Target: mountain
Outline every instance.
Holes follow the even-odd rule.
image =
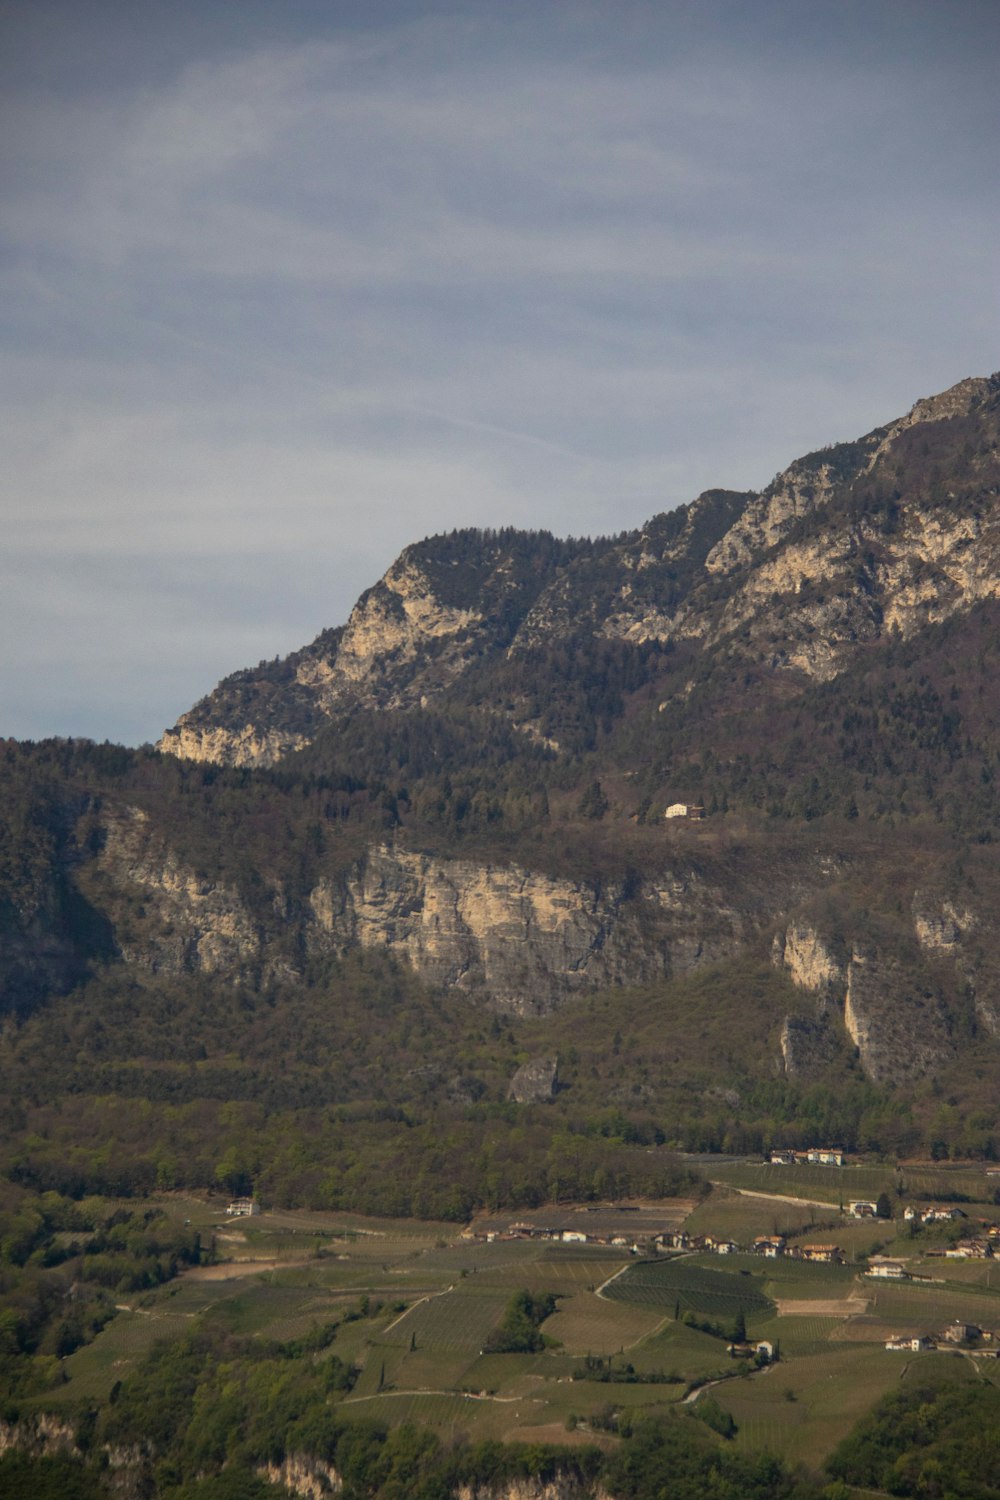
[[[1000,1138],[993,1084],[1000,1055],[1000,802],[1000,376],[967,380],[863,438],[799,458],[761,493],[714,491],[616,538],[559,541],[544,533],[462,531],[410,545],[339,626],[288,658],[235,673],[179,720],[153,752],[60,741],[0,748],[4,825],[0,842],[0,1085],[8,1107],[5,1169],[36,1185],[107,1183],[106,1139],[131,1181],[203,1182],[237,1159],[279,1199],[459,1215],[490,1189],[506,1201],[531,1201],[572,1156],[580,1194],[612,1158],[620,1192],[646,1182],[645,1144],[734,1149],[834,1138],[867,1150],[995,1153]],[[523,1067],[548,1079],[546,1101],[511,1103],[511,1082]],[[146,1110],[146,1138],[129,1111]]]
[[[458,687],[560,643],[591,640],[675,648],[696,646],[701,676],[710,662],[744,663],[794,688],[837,677],[875,642],[910,637],[998,594],[999,517],[995,505],[1000,469],[996,448],[1000,378],[964,380],[945,394],[918,402],[907,416],[862,438],[798,459],[761,494],[711,491],[678,510],[655,517],[641,531],[594,543],[557,543],[545,533],[458,533],[412,545],[358,602],[344,630],[329,630],[294,656],[231,676],[163,735],[160,749],[189,758],[238,765],[267,765],[312,741],[340,716],[357,709],[407,709],[450,700]],[[517,730],[548,742],[524,695],[496,708]]]

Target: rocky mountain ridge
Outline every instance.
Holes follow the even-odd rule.
[[[941,395],[918,401],[907,415],[858,439],[797,460],[760,494],[713,491],[631,533],[595,544],[553,542],[552,537],[490,532],[458,553],[457,538],[435,538],[408,548],[358,603],[344,629],[327,631],[293,658],[231,677],[163,734],[159,749],[188,758],[237,765],[269,765],[308,743],[323,725],[356,708],[405,709],[446,700],[450,688],[489,659],[520,654],[581,633],[635,644],[693,642],[704,652],[756,662],[805,680],[832,679],[868,644],[893,634],[904,637],[1000,593],[1000,457],[1000,376],[966,379]],[[519,728],[531,724],[515,712]]]

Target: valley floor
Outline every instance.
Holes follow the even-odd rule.
[[[208,1316],[240,1335],[288,1342],[339,1318],[336,1336],[324,1352],[358,1368],[357,1380],[339,1402],[387,1424],[418,1423],[453,1438],[613,1445],[616,1418],[662,1413],[682,1402],[711,1400],[735,1421],[734,1444],[818,1467],[878,1399],[923,1369],[962,1364],[972,1380],[1000,1384],[995,1330],[1000,1330],[1000,1279],[990,1259],[949,1259],[942,1254],[955,1230],[912,1231],[897,1196],[894,1220],[856,1221],[839,1207],[890,1169],[856,1168],[821,1175],[778,1168],[735,1163],[723,1168],[708,1198],[593,1211],[564,1205],[525,1216],[497,1215],[460,1230],[444,1223],[371,1219],[349,1214],[285,1211],[227,1220],[224,1201],[167,1195],[154,1201],[177,1223],[197,1229],[215,1257],[154,1291],[120,1298],[118,1313],[93,1340],[61,1361],[65,1383],[36,1397],[38,1410],[75,1412],[83,1402],[103,1404],[158,1340],[180,1337]],[[541,1324],[544,1347],[534,1352],[484,1353],[514,1295],[554,1293],[557,1310]],[[743,1248],[731,1254],[634,1252],[631,1237],[640,1226],[660,1232],[668,1226],[711,1237],[731,1236]],[[814,1264],[786,1255],[770,1261],[747,1251],[755,1236],[783,1234],[789,1246],[837,1242],[844,1264]],[[896,1281],[871,1277],[868,1257],[878,1253],[902,1260],[905,1274]],[[619,1244],[537,1237],[541,1229],[566,1234],[564,1227],[630,1241]],[[887,1340],[931,1334],[937,1347],[921,1352],[887,1350]],[[966,1221],[1000,1218],[1000,1211],[984,1201],[963,1204]],[[958,1321],[983,1334],[960,1349],[944,1337]],[[745,1324],[747,1346],[737,1358],[728,1348],[737,1319]],[[752,1345],[769,1344],[777,1361],[757,1372]],[[985,1190],[972,1168],[962,1178],[969,1193]]]

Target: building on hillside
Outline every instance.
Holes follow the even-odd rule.
[[[771,1151],[769,1159],[770,1163],[776,1165],[788,1165],[793,1166],[798,1164],[798,1155],[794,1149],[781,1149]]]
[[[982,1337],[982,1328],[978,1325],[956,1321],[943,1331],[941,1336],[944,1341],[953,1344],[971,1343]]]
[[[801,1258],[811,1262],[839,1264],[843,1262],[843,1255],[840,1247],[835,1244],[811,1244],[801,1246]]]
[[[945,1251],[946,1258],[979,1259],[993,1257],[993,1246],[989,1239],[979,1238],[967,1238],[961,1240],[953,1247]]]
[[[774,1357],[774,1346],[769,1340],[755,1341],[747,1340],[741,1343],[734,1342],[727,1345],[727,1353],[734,1359],[748,1359],[755,1358],[760,1365],[772,1363]]]
[[[930,1333],[914,1336],[896,1336],[885,1341],[885,1349],[889,1351],[918,1352],[936,1348],[936,1341]]]
[[[859,1219],[869,1219],[878,1217],[878,1208],[877,1203],[869,1200],[855,1200],[848,1203],[848,1212],[850,1216]]]
[[[657,1243],[664,1250],[695,1250],[702,1243],[698,1235],[689,1235],[686,1229],[670,1229],[664,1231],[663,1235],[657,1235]]]
[[[842,1149],[828,1147],[824,1148],[811,1148],[807,1150],[806,1159],[811,1164],[827,1165],[841,1167],[844,1163],[844,1153]]]
[[[704,806],[682,803],[673,803],[666,808],[664,815],[665,819],[684,818],[691,820],[702,820],[704,816]]]
[[[753,1240],[753,1253],[769,1258],[777,1258],[785,1252],[785,1237],[780,1235],[758,1236]]]
[[[260,1205],[252,1198],[245,1197],[232,1200],[225,1211],[228,1217],[249,1217],[259,1215],[261,1211]]]
[[[704,1247],[713,1253],[721,1255],[737,1253],[739,1248],[736,1242],[728,1238],[709,1236],[704,1237]]]
[[[899,1280],[908,1279],[910,1274],[902,1262],[888,1257],[874,1256],[870,1262],[865,1276],[877,1279]]]

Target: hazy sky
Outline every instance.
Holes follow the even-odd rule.
[[[380,3],[376,0],[0,0],[3,516],[0,734],[151,740],[227,672],[295,648],[337,622],[408,541],[454,526],[511,524],[575,534],[621,531],[714,485],[759,488],[800,452],[866,431],[961,378],[1000,367],[998,148],[1000,5],[994,0],[615,0]]]

